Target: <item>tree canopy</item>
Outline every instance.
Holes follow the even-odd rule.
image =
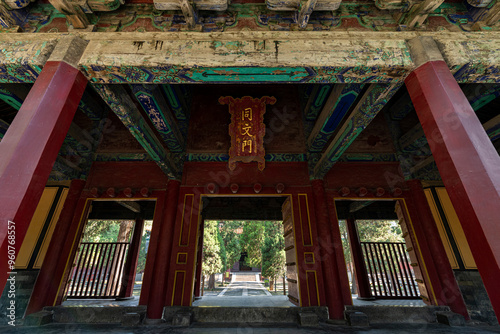
[[[284,240],[281,221],[270,221],[265,223],[265,239],[261,250],[262,254],[262,275],[266,277],[275,278],[285,275],[285,261]]]

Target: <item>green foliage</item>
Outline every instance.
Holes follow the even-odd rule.
[[[264,224],[259,221],[245,221],[243,225],[243,231],[240,236],[240,240],[241,248],[242,252],[247,252],[246,265],[257,268],[261,267],[262,254],[261,250],[263,246],[264,242]]]
[[[84,235],[81,242],[116,242],[120,228],[120,221],[114,220],[88,220],[84,231]]]
[[[227,267],[232,267],[234,263],[240,259],[241,255],[241,250],[239,234],[235,233],[242,226],[242,222],[238,221],[224,221],[220,223],[220,232],[225,248],[227,261]]]
[[[218,227],[217,232],[217,239],[219,246],[220,252],[219,250],[219,255],[221,259],[222,268],[221,272],[223,272],[227,270],[228,263],[227,258],[226,250],[224,242],[220,232],[220,230]]]
[[[283,276],[285,272],[285,261],[284,240],[282,228],[282,222],[278,221],[265,222],[265,239],[261,250],[262,254],[262,276],[269,277],[275,279],[278,277]]]
[[[204,231],[203,248],[202,275],[207,276],[217,273],[221,272],[222,268],[222,262],[220,254],[220,247],[218,235],[218,225],[217,221],[205,221]]]

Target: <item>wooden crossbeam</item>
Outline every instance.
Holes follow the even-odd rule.
[[[158,85],[131,85],[133,90],[134,94],[142,106],[148,116],[171,152],[182,152],[185,148],[185,140],[179,128],[171,109],[168,107],[168,103],[163,96]]]
[[[356,100],[361,91],[363,84],[351,84],[345,85],[339,84],[334,86],[320,114],[317,119],[314,127],[309,136],[307,143],[308,147],[311,152],[321,152],[333,134],[335,130]]]
[[[129,201],[116,201],[116,203],[132,211],[132,212],[139,213],[141,212],[141,206],[137,202]]]
[[[162,145],[153,130],[148,124],[141,114],[124,88],[118,85],[111,85],[93,84],[94,88],[127,128],[151,157],[158,165],[168,177],[174,179],[179,177],[179,169],[174,162],[174,158]]]
[[[402,82],[395,82],[390,84],[371,84],[360,99],[357,105],[345,119],[342,125],[336,133],[331,143],[325,151],[315,166],[313,172],[315,178],[322,179],[350,145],[375,117],[379,112],[393,96],[402,85]]]

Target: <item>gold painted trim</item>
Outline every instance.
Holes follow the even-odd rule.
[[[187,264],[188,260],[188,253],[186,252],[178,252],[177,255],[176,264]],[[185,262],[180,262],[179,260],[179,256],[182,255],[183,253],[186,257],[186,258]]]
[[[298,259],[298,255],[296,234],[295,221],[295,217],[293,203],[293,196],[291,193],[289,196],[290,202],[290,206],[292,221],[292,228],[294,236],[294,242],[295,248],[294,246],[295,252],[295,257],[296,261]],[[296,267],[297,280],[298,300],[299,306],[302,307],[301,289],[300,284],[300,274],[298,269],[296,265]],[[300,204],[299,207],[300,209]]]
[[[314,254],[313,252],[304,252],[304,263],[309,264],[313,264],[315,263],[315,259]],[[312,262],[307,262],[306,259],[306,254],[310,254],[312,258]]]
[[[40,269],[43,263],[50,241],[51,240],[57,223],[59,219],[61,213],[68,194],[69,192],[69,188],[61,187],[62,189],[58,202],[55,208],[45,235],[41,244],[36,258],[32,269]]]
[[[177,279],[177,274],[182,272],[183,274],[184,272],[184,277],[183,284],[181,292],[181,306],[183,306],[182,304],[183,302],[184,292],[186,277],[186,271],[184,270],[176,270],[174,273],[174,281],[173,285],[172,294],[171,306],[173,306],[174,299],[175,295],[175,291]]]
[[[436,200],[433,195],[430,189],[424,189],[424,193],[425,193],[428,204],[431,210],[431,213],[436,223],[438,231],[440,238],[443,243],[447,257],[450,262],[452,269],[459,269],[459,265],[451,245],[450,239],[448,235],[445,230],[444,223],[437,207]]]
[[[298,194],[298,202],[299,216],[301,224],[302,242],[304,247],[305,246],[313,246],[313,237],[312,232],[310,219],[310,215],[308,203],[308,199],[307,194]],[[309,236],[311,243],[312,244],[305,244],[304,241],[304,235],[302,217],[300,201],[300,200],[301,195],[305,197],[306,208],[307,218],[308,222]]]
[[[410,224],[413,232],[413,235],[415,239],[416,246],[418,250],[418,252],[422,261],[422,266],[421,266],[424,270],[429,283],[429,289],[432,295],[433,299],[435,305],[437,305],[437,300],[434,289],[432,285],[432,282],[429,275],[421,249],[417,236],[414,229],[414,226],[409,213],[405,199],[401,199],[402,203],[404,204],[404,208],[406,213],[406,217],[408,217],[408,222],[406,223]]]
[[[179,247],[189,247],[189,239],[191,228],[192,219],[195,196],[194,194],[185,194],[184,197],[183,207],[182,211],[181,222],[180,230],[179,243]],[[187,197],[192,197],[192,205],[190,206],[189,219],[189,224],[188,233],[187,244],[182,244],[182,238],[184,227],[184,216],[186,209],[186,203]]]
[[[309,302],[309,306],[311,306],[310,292],[309,294],[310,289],[308,276],[307,274],[310,273],[314,273],[314,277],[316,285],[315,286],[317,298],[318,305],[321,304],[320,302],[318,285],[317,276],[317,274],[315,270],[306,270],[306,282],[308,295]]]
[[[27,229],[24,240],[19,249],[18,254],[16,257],[15,269],[27,269],[32,258],[37,244],[40,237],[43,229],[48,219],[58,193],[59,187],[45,187],[39,202],[36,207]],[[34,223],[33,219],[34,219],[40,204],[41,204],[43,195],[46,194],[49,204],[43,207],[44,213],[43,214],[43,218],[39,220],[41,222],[38,224]],[[33,234],[33,241],[30,246],[28,238]],[[22,259],[24,260],[22,265],[17,263]],[[31,225],[33,230],[28,229]],[[39,255],[41,247],[40,247],[39,251],[37,255]],[[52,220],[53,216],[49,218]],[[38,231],[34,231],[35,228]],[[49,224],[50,227],[50,221]]]

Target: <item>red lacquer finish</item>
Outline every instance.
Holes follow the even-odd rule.
[[[354,265],[354,274],[356,278],[356,282],[358,290],[358,296],[362,298],[368,298],[372,297],[371,293],[370,284],[368,279],[368,275],[362,252],[361,244],[355,220],[351,218],[346,220],[350,248]]]
[[[158,240],[156,244],[156,254],[148,300],[147,315],[148,319],[160,319],[162,316],[163,308],[165,304],[165,296],[167,288],[167,279],[170,266],[170,262],[173,238],[173,234],[178,204],[178,198],[180,182],[175,180],[169,180],[167,187],[167,192],[163,218]]]
[[[441,240],[439,234],[436,224],[433,218],[420,181],[418,180],[411,180],[406,182],[410,186],[412,201],[416,208],[415,215],[418,215],[421,226],[425,232],[425,236],[428,244],[440,283],[441,289],[438,293],[439,297],[445,305],[448,305],[452,311],[463,315],[467,320],[469,316],[463,299]]]
[[[441,176],[461,223],[496,315],[500,317],[500,286],[497,281],[500,275],[500,230],[498,209],[500,204],[500,158],[465,96],[444,61],[432,61],[421,66],[412,72],[405,82],[428,141]]]
[[[26,315],[39,311],[45,306],[52,306],[56,296],[64,271],[66,259],[64,256],[63,248],[69,233],[79,198],[85,184],[84,180],[72,180],[63,208],[53,234],[43,263],[34,286],[31,298],[26,311]]]
[[[63,62],[47,62],[0,144],[0,221],[0,288],[3,288],[10,271],[7,260],[8,251],[7,226],[7,221],[13,221],[15,225],[15,253],[16,255],[23,241],[30,222],[41,196],[55,160],[67,133],[88,80],[75,68]]]
[[[312,183],[316,215],[318,231],[318,242],[320,249],[321,261],[326,303],[329,313],[330,319],[343,319],[344,305],[342,296],[341,287],[336,256],[336,250],[332,239],[331,226],[332,223],[329,218],[328,207],[322,180],[313,180]]]
[[[120,297],[128,298],[132,296],[135,282],[136,271],[138,262],[140,248],[142,235],[144,224],[144,219],[139,218],[135,220],[134,230],[127,257],[127,259],[124,268],[124,274],[122,283],[122,287],[120,293]]]

